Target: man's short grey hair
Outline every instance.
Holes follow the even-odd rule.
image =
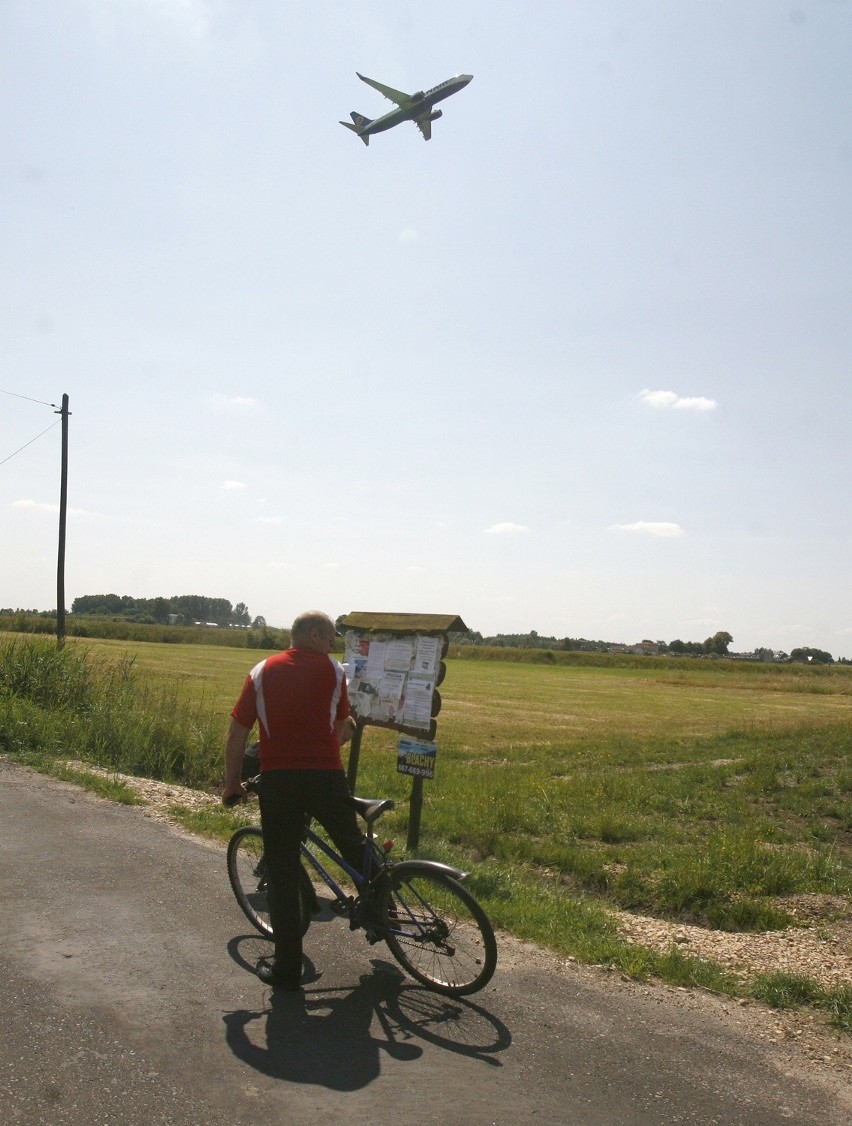
[[[311,632],[316,628],[329,628],[333,631],[336,631],[335,623],[325,613],[315,610],[301,613],[295,620],[291,628],[291,644],[296,645],[310,639]]]

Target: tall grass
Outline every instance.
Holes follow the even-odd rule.
[[[191,786],[209,786],[212,762],[221,758],[224,721],[181,684],[137,674],[132,658],[122,657],[116,662],[105,662],[78,645],[58,649],[54,643],[37,638],[17,638],[0,646],[0,750],[21,758],[50,754],[79,758],[119,772],[184,783]]]
[[[266,626],[248,629],[237,629],[218,627],[172,625],[133,621],[128,619],[70,614],[65,619],[65,633],[70,638],[129,641],[175,645],[187,644],[244,649],[261,648],[283,648],[289,644],[290,631]],[[57,623],[55,616],[29,614],[25,612],[0,613],[0,631],[29,635],[56,635]]]

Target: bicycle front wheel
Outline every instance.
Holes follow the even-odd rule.
[[[384,937],[393,956],[416,980],[431,990],[454,996],[470,994],[482,989],[492,977],[497,961],[496,939],[490,921],[473,896],[457,881],[445,873],[422,864],[401,862],[389,871],[381,903],[381,918],[386,931]]]
[[[269,911],[268,887],[261,829],[249,825],[236,831],[229,842],[227,853],[227,863],[229,879],[237,901],[246,916],[255,928],[266,938],[274,938]],[[302,934],[307,931],[312,915],[317,909],[316,893],[304,867],[299,868],[299,894]]]
[[[272,929],[269,917],[268,892],[262,834],[259,828],[248,826],[235,831],[229,843],[227,853],[227,863],[229,879],[237,901],[246,916],[255,928],[267,938],[272,938]]]

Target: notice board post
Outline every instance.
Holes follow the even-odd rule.
[[[449,632],[467,630],[457,615],[437,615],[352,612],[339,621],[339,626],[346,630],[345,664],[351,705],[356,724],[350,746],[347,774],[350,788],[355,792],[363,731],[366,726],[377,726],[398,731],[411,739],[399,741],[398,771],[412,775],[407,847],[416,848],[419,838],[423,799],[423,779],[434,774],[434,741],[441,700],[438,688],[446,673],[444,661],[449,645]]]

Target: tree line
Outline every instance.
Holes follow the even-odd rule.
[[[733,636],[727,631],[719,631],[702,641],[684,641],[678,638],[668,642],[661,640],[640,642],[640,646],[581,638],[543,636],[532,630],[527,633],[501,634],[486,636],[470,629],[466,634],[452,635],[452,640],[461,645],[467,644],[494,648],[545,649],[556,651],[599,652],[621,652],[639,649],[649,654],[701,657],[735,656],[728,651],[733,642]],[[835,660],[831,653],[814,647],[800,647],[792,650],[789,654],[761,647],[748,654],[735,654],[740,657],[764,661],[787,661],[820,664],[834,664]],[[842,657],[838,663],[850,663]]]
[[[139,625],[185,626],[208,625],[246,629],[250,633],[241,644],[262,648],[285,647],[289,642],[289,630],[270,627],[263,616],[251,616],[244,602],[234,605],[227,599],[193,595],[147,598],[104,594],[80,596],[71,605],[72,618],[96,618]],[[847,658],[835,659],[830,652],[811,647],[794,648],[789,654],[760,647],[749,653],[733,654],[728,651],[734,639],[728,631],[720,631],[702,641],[642,641],[639,645],[591,639],[540,635],[534,630],[524,633],[503,633],[487,636],[473,629],[462,633],[452,633],[449,638],[455,645],[488,648],[523,649],[595,653],[641,652],[646,654],[699,657],[735,657],[742,659],[820,664],[852,664]],[[56,611],[0,609],[0,628],[25,629],[25,621],[55,618]],[[80,623],[77,628],[69,625],[69,633],[90,636],[92,627]]]
[[[267,623],[260,615],[252,619],[245,602],[238,602],[235,607],[228,599],[194,595],[147,598],[137,598],[112,594],[97,594],[75,597],[71,607],[71,615],[118,618],[142,624],[215,625],[220,627],[263,628]]]
[[[607,652],[628,650],[635,647],[626,644],[581,638],[542,636],[534,630],[527,633],[501,634],[483,637],[477,630],[453,637],[461,643],[510,648],[544,648],[563,651],[598,652]],[[679,638],[669,643],[662,641],[644,641],[640,644],[650,651],[654,649],[660,653],[671,653],[675,655],[704,655],[709,654],[726,655],[733,638],[727,631],[720,631],[703,642],[683,642]]]

